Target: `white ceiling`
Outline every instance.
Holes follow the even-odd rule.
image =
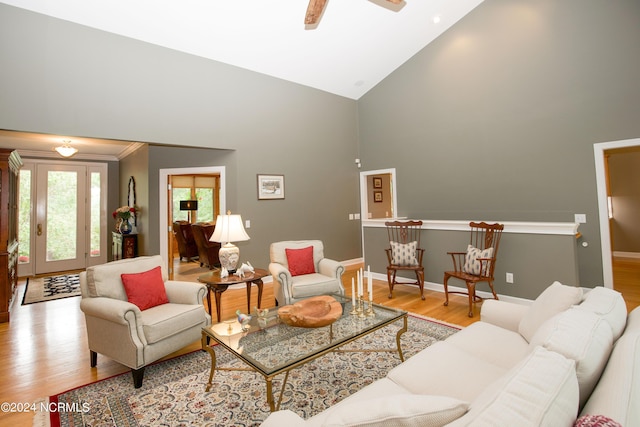
[[[3,3],[117,34],[251,70],[353,99],[358,99],[484,0],[406,0],[398,6],[384,0],[329,0],[316,28],[305,28],[304,21],[308,0],[92,0],[2,0]],[[436,16],[440,18],[440,23],[433,22]]]

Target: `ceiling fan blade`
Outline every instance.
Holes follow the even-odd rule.
[[[310,24],[312,25],[316,23],[321,15],[325,6],[327,0],[310,0],[309,2],[305,19],[305,24],[309,25]]]

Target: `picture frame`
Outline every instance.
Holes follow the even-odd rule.
[[[257,174],[257,182],[258,200],[269,200],[284,199],[285,197],[284,175],[277,175]]]
[[[383,192],[381,191],[374,191],[373,193],[374,199],[374,203],[379,203],[383,202]]]
[[[382,188],[382,178],[380,177],[373,177],[373,188],[379,189],[377,188]]]

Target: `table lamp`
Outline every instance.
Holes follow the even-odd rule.
[[[192,211],[197,211],[198,209],[198,201],[196,200],[182,200],[179,207],[180,211],[188,211],[188,222],[191,223],[191,219]]]
[[[243,226],[241,215],[233,215],[228,210],[226,215],[218,215],[216,221],[214,231],[209,240],[215,242],[221,243],[221,247],[219,251],[219,257],[221,265],[224,268],[231,274],[235,273],[240,253],[239,248],[231,242],[245,241],[250,239]]]

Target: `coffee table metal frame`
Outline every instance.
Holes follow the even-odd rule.
[[[268,324],[258,325],[258,317],[254,315],[248,331],[242,331],[241,326],[237,321],[233,320],[213,324],[202,328],[201,348],[211,355],[211,369],[206,389],[207,393],[211,387],[215,370],[245,370],[254,371],[262,375],[266,382],[267,401],[272,412],[279,409],[290,371],[330,352],[339,351],[367,352],[382,351],[397,351],[391,349],[345,350],[339,348],[343,346],[402,319],[403,325],[396,335],[396,345],[400,360],[404,361],[401,345],[401,335],[408,329],[408,312],[374,304],[374,311],[379,314],[375,317],[363,318],[350,315],[351,305],[351,300],[338,295],[333,296],[343,304],[343,313],[341,319],[351,318],[353,322],[367,322],[366,326],[345,337],[334,337],[333,324],[316,330],[324,329],[329,342],[320,344],[301,356],[285,362],[279,366],[271,369],[267,368],[252,358],[247,349],[237,343],[249,334],[259,334],[268,333],[270,327],[282,328],[298,335],[309,333],[310,329],[296,328],[280,323],[276,315],[277,308],[272,309]],[[216,367],[216,358],[214,349],[208,344],[211,338],[246,364],[249,368],[232,368]],[[273,378],[283,373],[285,373],[277,404],[274,399],[272,382]],[[275,339],[278,345],[277,335],[269,338]]]

